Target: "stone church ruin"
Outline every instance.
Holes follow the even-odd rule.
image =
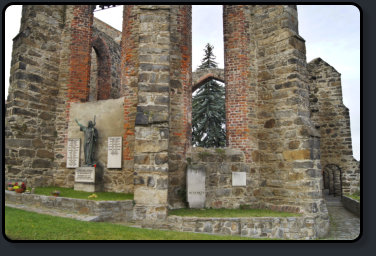
[[[106,191],[135,193],[132,220],[153,223],[169,220],[168,210],[193,206],[219,208],[238,208],[242,206],[300,213],[304,216],[297,226],[304,233],[302,237],[321,237],[327,232],[329,219],[322,190],[327,187],[335,196],[359,190],[360,168],[352,153],[349,110],[343,105],[340,74],[320,57],[306,63],[305,41],[298,33],[297,8],[293,5],[223,5],[224,50],[225,62],[224,70],[217,69],[199,73],[192,72],[191,5],[125,5],[123,11],[123,28],[121,32],[93,17],[94,5],[23,5],[20,32],[13,41],[9,94],[6,106],[5,129],[5,181],[24,180],[31,186],[46,186],[75,187],[75,169],[83,164],[83,136],[74,120],[86,125],[96,114],[96,128],[99,134],[95,159],[102,170],[100,189]],[[211,77],[226,83],[226,109],[227,147],[222,149],[204,149],[191,147],[191,108],[192,92]],[[252,237],[251,227],[239,225],[239,230]],[[191,182],[198,186],[186,186]]]

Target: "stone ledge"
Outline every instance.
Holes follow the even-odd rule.
[[[203,233],[215,235],[230,235],[246,237],[259,238],[284,239],[299,240],[307,240],[319,238],[325,236],[328,231],[329,223],[324,216],[283,217],[235,217],[231,218],[189,217],[174,216],[172,215],[167,217],[166,221],[161,221],[157,223],[153,223],[141,222],[141,227],[145,228],[164,229],[183,232],[190,232]]]
[[[61,197],[48,196],[32,194],[21,194],[10,191],[5,191],[5,199],[6,203],[17,204],[22,204],[26,206],[36,207],[40,207],[70,212],[77,214],[91,215],[98,216],[97,221],[131,221],[133,218],[133,200],[113,201],[99,201]]]
[[[359,217],[360,217],[360,202],[349,197],[343,195],[341,199],[341,201],[344,207],[345,208]]]

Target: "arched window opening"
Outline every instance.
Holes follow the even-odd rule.
[[[226,147],[226,122],[224,72],[223,70],[224,62],[223,37],[223,27],[222,29],[223,19],[222,6],[204,6],[200,6],[192,5],[192,66],[193,70],[192,77],[192,146],[207,147]],[[207,15],[202,15],[202,13],[207,13]]]
[[[324,189],[328,189],[329,191],[329,195],[337,196],[341,196],[342,194],[342,176],[341,178],[342,173],[340,168],[337,165],[331,164],[325,166],[323,174],[324,182]]]
[[[110,98],[111,80],[111,63],[110,58],[109,51],[106,45],[102,39],[97,37],[92,40],[93,48],[91,55],[91,65],[90,86],[89,101],[104,100]]]

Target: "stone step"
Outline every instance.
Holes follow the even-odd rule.
[[[10,203],[6,203],[5,206],[9,207],[37,213],[42,214],[46,214],[48,215],[61,217],[74,219],[77,220],[91,222],[95,222],[100,221],[100,220],[99,216],[88,215],[82,214],[73,213],[65,211],[61,211],[59,210],[42,207],[36,207],[28,205]]]

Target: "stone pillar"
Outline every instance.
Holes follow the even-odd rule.
[[[239,6],[225,5],[224,10],[225,68],[227,125],[229,146],[243,151],[257,182],[250,188],[262,207],[270,208],[276,210],[298,211],[310,214],[323,213],[324,219],[326,209],[323,203],[321,190],[322,182],[319,148],[319,134],[315,129],[310,119],[308,85],[305,54],[305,42],[298,34],[298,26],[296,6],[284,5],[267,5]]]
[[[58,82],[61,44],[61,36],[64,25],[65,6],[61,5],[24,5],[22,11],[21,27],[19,33],[13,40],[13,45],[9,92],[6,107],[5,130],[5,180],[26,181],[28,186],[43,186],[52,185],[53,180],[51,170],[54,158],[54,143],[56,136],[55,122],[56,104],[56,97],[59,92]]]
[[[164,219],[167,214],[168,167],[169,123],[169,100],[170,78],[170,44],[171,40],[170,27],[170,6],[162,6],[147,5],[143,6],[139,6],[139,45],[138,52],[139,56],[138,75],[138,92],[137,113],[135,123],[134,172],[135,170],[134,183],[135,219]]]

